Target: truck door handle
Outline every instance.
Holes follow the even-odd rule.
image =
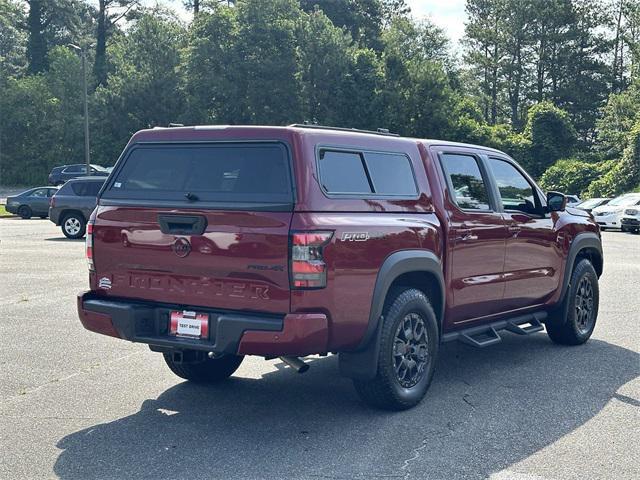
[[[158,222],[162,233],[177,235],[202,235],[206,229],[207,225],[207,221],[206,217],[202,216],[170,215],[158,215]]]

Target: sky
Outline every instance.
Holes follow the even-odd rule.
[[[438,26],[444,29],[446,33],[452,41],[455,46],[464,34],[464,24],[466,20],[465,5],[465,0],[407,0],[407,4],[411,7],[413,17],[420,18],[428,17]]]
[[[410,7],[415,18],[420,19],[427,17],[431,19],[435,24],[443,29],[452,41],[453,47],[457,46],[464,33],[464,22],[466,21],[465,6],[465,0],[407,0],[407,3]],[[186,20],[190,16],[184,9],[182,0],[155,0],[159,3],[169,7],[177,11],[180,17]],[[155,1],[147,2],[145,3],[156,3]]]

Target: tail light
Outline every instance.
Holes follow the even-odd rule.
[[[96,214],[96,211],[94,210],[87,224],[86,231],[86,255],[90,272],[95,270],[93,255],[93,237]]]
[[[290,266],[291,289],[303,289],[324,288],[326,285],[327,267],[323,257],[323,248],[332,238],[334,232],[326,231],[309,231],[305,232],[293,232],[291,242],[291,259]]]

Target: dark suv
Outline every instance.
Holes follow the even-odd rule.
[[[545,195],[515,161],[500,151],[480,146],[400,137],[387,134],[296,125],[288,127],[197,127],[144,130],[133,136],[100,194],[97,207],[89,223],[87,238],[90,291],[78,295],[79,318],[87,330],[145,344],[162,353],[170,369],[179,376],[197,382],[216,382],[233,374],[246,354],[280,359],[300,372],[309,367],[298,357],[314,354],[338,353],[341,372],[354,380],[355,388],[366,402],[387,409],[404,409],[419,403],[430,385],[441,342],[458,341],[480,348],[500,342],[502,330],[525,336],[546,329],[552,341],[568,346],[586,342],[594,330],[598,309],[598,280],[604,267],[599,229],[587,212],[566,208],[566,197],[558,192]]]
[[[105,177],[80,177],[82,178],[73,179],[64,184],[50,200],[49,207],[49,218],[55,225],[60,226],[64,235],[71,239],[75,239],[82,238],[85,234],[87,222],[97,203],[97,195],[105,181]]]
[[[65,165],[53,168],[48,177],[49,183],[53,185],[61,185],[71,179],[81,177],[87,175],[87,168],[85,164],[75,164],[71,165]],[[93,176],[105,177],[109,175],[109,171],[103,167],[96,165],[90,165],[90,175]]]

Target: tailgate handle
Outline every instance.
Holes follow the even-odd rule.
[[[202,216],[169,215],[158,215],[158,221],[162,233],[178,235],[201,235],[205,232],[207,225],[206,217]]]

